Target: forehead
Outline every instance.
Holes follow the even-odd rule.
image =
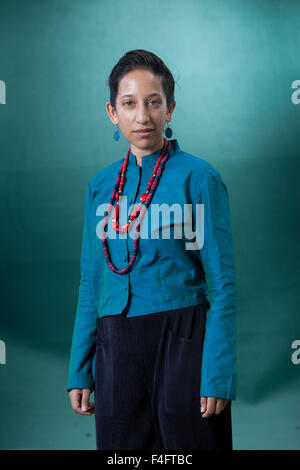
[[[162,87],[161,78],[150,71],[146,70],[134,70],[129,72],[119,80],[118,93],[121,98],[124,94],[132,96],[137,95],[147,95],[156,93],[157,94],[162,95],[163,91]]]

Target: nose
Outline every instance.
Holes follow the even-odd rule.
[[[136,119],[138,123],[145,123],[149,121],[149,113],[145,104],[142,104],[137,106],[137,110]]]

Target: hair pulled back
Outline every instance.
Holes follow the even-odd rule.
[[[167,108],[170,109],[174,102],[174,92],[175,82],[172,74],[166,65],[158,56],[151,52],[141,49],[135,49],[124,54],[113,68],[108,79],[108,83],[110,90],[110,104],[115,110],[116,106],[116,98],[118,91],[119,82],[123,76],[136,69],[143,69],[151,71],[154,74],[161,77],[162,83],[162,87],[166,96]]]

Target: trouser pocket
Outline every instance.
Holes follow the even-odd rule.
[[[200,396],[201,376],[202,354],[205,329],[205,320],[206,306],[180,312],[178,316],[167,319],[165,326],[166,330],[166,342],[164,352],[162,381],[163,387],[165,410],[169,413],[200,413]]]

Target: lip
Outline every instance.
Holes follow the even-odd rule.
[[[150,129],[146,130],[141,130],[133,131],[137,134],[142,136],[146,136],[151,134],[152,131],[153,133],[153,129]]]

